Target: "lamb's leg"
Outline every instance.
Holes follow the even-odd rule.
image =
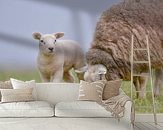
[[[84,80],[84,74],[85,72],[84,71],[79,73],[76,72],[76,74],[79,80]],[[80,68],[75,68],[73,69],[78,70],[79,69],[80,71]]]
[[[160,69],[156,69],[155,71],[155,75],[154,88],[154,96],[156,97],[160,95],[160,88],[163,83],[163,71]]]
[[[45,74],[39,73],[41,78],[42,82],[50,82],[50,77]]]
[[[80,80],[84,80],[84,73],[77,73],[78,79]]]
[[[70,73],[70,71],[66,71],[65,73],[64,71],[64,75],[63,78],[64,76],[64,81],[73,83],[74,82],[73,78]]]
[[[74,66],[74,70],[80,70],[82,68],[86,67],[86,64],[85,59],[82,58],[79,63],[78,61]],[[76,73],[79,80],[84,80],[84,75],[85,71],[78,73]]]
[[[61,67],[58,69],[57,70],[53,76],[52,74],[50,81],[53,82],[60,83],[58,82],[63,82],[63,67]]]

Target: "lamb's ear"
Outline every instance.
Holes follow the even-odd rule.
[[[107,70],[105,66],[101,64],[99,64],[98,67],[98,74],[106,74],[107,72]]]
[[[40,40],[41,36],[41,33],[37,32],[34,32],[32,35],[34,39],[39,40]]]
[[[63,32],[60,32],[52,34],[57,38],[57,39],[63,37],[64,35],[64,33]]]
[[[88,65],[85,66],[74,71],[77,73],[83,73],[87,71],[88,69]]]

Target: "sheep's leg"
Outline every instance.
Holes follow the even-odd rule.
[[[156,69],[155,71],[155,75],[154,88],[154,96],[156,97],[160,95],[160,88],[163,83],[163,71],[160,69]]]
[[[62,82],[63,82],[63,67],[61,67],[54,73],[56,74],[52,75],[50,81],[53,82],[57,82],[55,83]]]
[[[136,97],[139,98],[140,92],[140,86],[138,77],[134,77],[133,83],[134,83],[135,88],[137,92],[136,93]]]
[[[77,73],[77,76],[79,80],[84,80],[84,73]]]
[[[41,79],[43,80],[41,81],[46,82],[50,82],[50,79],[46,77],[45,77]]]
[[[64,81],[73,83],[74,81],[72,76],[71,75],[70,71],[66,71],[68,72],[64,72]]]
[[[75,70],[79,71],[78,70],[80,71],[76,73],[79,80],[84,80],[84,74],[88,67],[86,64],[84,59],[82,60],[79,61],[81,62],[77,62],[74,66],[74,70]]]
[[[84,74],[86,70],[84,70],[85,68],[83,67],[79,68],[74,68],[77,76],[79,80],[84,80]],[[82,69],[83,69],[83,70],[82,70]]]
[[[154,84],[154,96],[156,97],[160,95],[160,91],[159,93],[160,89],[160,86],[158,77],[156,77]]]
[[[139,97],[143,99],[144,98],[146,97],[146,84],[147,86],[148,77],[141,77],[139,78],[140,88],[140,93]]]
[[[45,74],[40,73],[40,75],[42,82],[50,82],[50,77],[49,77]]]

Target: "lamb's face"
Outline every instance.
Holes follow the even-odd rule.
[[[77,73],[85,72],[84,75],[84,80],[88,82],[92,82],[100,80],[105,79],[105,75],[107,71],[106,67],[105,66],[101,64],[96,64],[98,65],[89,65],[86,67],[80,68],[80,70],[76,70]]]
[[[44,54],[45,55],[53,55],[55,53],[55,49],[56,43],[58,38],[62,37],[64,34],[65,33],[60,33],[48,34],[42,35],[39,33],[33,33],[33,38],[37,40],[39,40],[39,46],[40,52]]]
[[[39,43],[39,48],[42,53],[46,55],[49,55],[54,54],[55,50],[56,42],[56,37],[52,35],[47,34],[45,35],[44,35],[40,38]]]

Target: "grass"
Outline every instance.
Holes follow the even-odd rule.
[[[30,70],[26,70],[22,71],[0,71],[0,81],[10,80],[8,79],[13,78],[25,81],[30,80],[35,80],[37,82],[41,82],[41,81],[38,71]]]
[[[154,112],[152,110],[152,98],[151,93],[147,93],[146,96],[146,98],[144,99],[137,99],[136,97],[136,93],[134,93],[134,98],[135,108],[137,113],[150,113]],[[163,113],[163,99],[162,101],[163,97],[163,88],[162,88],[160,93],[162,94],[159,97],[155,98],[156,108],[157,113]],[[124,81],[122,84],[122,88],[129,97],[130,95],[130,82],[128,82]],[[147,91],[150,90],[152,89],[150,89],[150,85],[148,82],[147,87]]]
[[[25,71],[4,71],[6,72],[1,71],[0,74],[0,81],[2,81],[9,80],[11,77],[14,78],[25,81],[28,80],[36,80],[36,82],[41,82],[41,79],[40,79],[38,71],[31,70],[27,70]],[[144,99],[138,99],[134,98],[136,112],[139,113],[152,113],[152,108],[150,107],[152,103],[152,99],[151,94],[147,94],[146,98]],[[157,113],[163,113],[163,86],[162,88],[160,97],[156,98],[156,109]],[[130,95],[130,82],[123,82],[122,87],[122,88],[129,97]],[[76,83],[77,81],[78,83],[78,78],[77,80],[75,73],[72,70],[72,74],[75,75],[74,78]],[[147,89],[151,88],[150,87],[149,83],[147,86]],[[137,96],[134,93],[135,97]]]

